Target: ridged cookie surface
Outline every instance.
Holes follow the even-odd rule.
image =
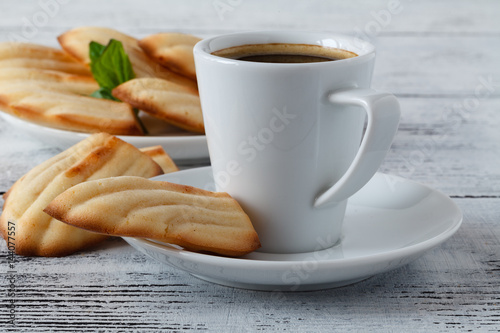
[[[93,76],[88,68],[77,61],[61,50],[50,47],[30,43],[12,42],[0,42],[0,68],[34,68],[48,70],[54,70],[71,74],[87,76]]]
[[[145,37],[139,41],[139,45],[149,56],[162,65],[182,75],[196,80],[195,62],[194,64],[193,48],[195,44],[201,40],[201,39],[192,35],[179,33],[159,33]]]
[[[179,169],[169,155],[164,150],[161,145],[156,145],[158,146],[144,147],[139,150],[144,153],[153,159],[162,169],[165,174],[173,172],[179,171]]]
[[[63,223],[44,213],[43,209],[58,195],[74,185],[90,180],[123,175],[130,175],[144,177],[152,177],[163,173],[159,165],[146,155],[133,146],[115,137],[105,133],[100,133],[93,135],[34,168],[18,180],[4,196],[5,201],[2,213],[0,217],[0,230],[5,240],[14,241],[16,254],[28,256],[63,256],[86,248],[103,240],[105,236],[76,228]],[[15,240],[8,238],[9,227],[15,231]]]
[[[32,82],[46,84],[46,83],[53,84],[65,84],[68,90],[73,91],[76,93],[84,95],[89,95],[100,88],[97,83],[91,76],[77,75],[54,70],[50,70],[34,68],[13,67],[11,68],[0,68],[0,81],[12,83],[23,82],[21,83]]]
[[[203,134],[205,132],[203,118],[199,96],[184,86],[163,79],[155,78],[136,78],[121,84],[112,91],[113,95],[119,99],[145,112],[176,126],[189,131]]]
[[[71,91],[72,86],[55,82],[48,82],[44,84],[37,82],[28,82],[24,84],[17,82],[0,81],[0,109],[22,119],[46,126],[61,129],[90,133],[105,132],[115,135],[141,135],[143,132],[135,117],[133,109],[129,104],[108,100],[79,95]]]
[[[193,187],[135,177],[115,177],[99,180],[86,182],[73,187],[56,197],[45,210],[48,214],[71,225],[96,232],[119,236],[141,237],[182,246],[187,249],[197,251],[206,251],[231,256],[239,256],[255,250],[260,247],[259,239],[248,217],[237,202],[226,193],[211,192]]]

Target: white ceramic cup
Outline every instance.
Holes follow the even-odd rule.
[[[228,34],[202,40],[194,48],[197,77],[212,168],[217,191],[227,192],[239,202],[252,221],[261,241],[261,251],[275,253],[301,253],[325,249],[338,243],[342,238],[342,224],[348,199],[368,182],[378,169],[391,145],[399,123],[399,105],[394,95],[369,89],[375,60],[375,47],[369,43],[351,37],[326,33],[310,33],[266,31]],[[213,56],[212,52],[239,45],[266,43],[310,44],[344,49],[356,53],[356,57],[334,61],[315,63],[258,63]]]

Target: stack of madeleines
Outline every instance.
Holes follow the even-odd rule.
[[[50,127],[87,133],[105,132],[115,135],[144,135],[143,129],[138,122],[133,110],[135,108],[182,129],[196,133],[204,133],[202,113],[198,94],[192,49],[199,38],[189,35],[177,33],[158,33],[139,40],[110,28],[92,27],[79,27],[66,32],[57,38],[62,49],[27,43],[11,42],[0,43],[0,110],[26,120]],[[105,45],[112,39],[120,41],[131,63],[136,77],[121,84],[112,91],[112,95],[123,102],[91,97],[90,95],[99,88],[89,68],[90,64],[89,45],[92,41]]]
[[[237,202],[226,193],[212,192],[188,186],[153,180],[147,178],[179,170],[175,164],[161,147],[144,148],[140,150],[116,137],[106,133],[98,133],[91,136],[34,168],[16,182],[4,196],[4,205],[0,220],[0,230],[10,249],[21,255],[30,256],[63,256],[85,249],[102,241],[109,235],[120,236],[141,237],[181,246],[188,250],[209,252],[230,256],[239,256],[251,252],[260,247],[259,239],[248,217]]]

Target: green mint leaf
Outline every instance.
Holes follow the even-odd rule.
[[[135,77],[130,60],[123,47],[122,42],[112,39],[111,39],[106,47],[103,49],[99,43],[93,42],[89,43],[89,56],[91,60],[90,66],[92,74],[101,88],[105,88],[111,91],[115,87]]]
[[[107,99],[120,102],[120,100],[116,98],[112,95],[111,91],[105,88],[100,88],[91,94],[91,97],[105,99]]]
[[[121,101],[112,95],[112,90],[116,87],[125,82],[134,78],[135,76],[130,60],[123,47],[122,42],[111,39],[107,46],[91,41],[89,45],[90,68],[92,73],[100,88],[91,94],[92,97],[111,100],[121,102]],[[139,110],[133,109],[135,118],[145,134],[148,134],[147,130],[138,115]]]
[[[103,52],[106,47],[103,45],[99,43],[92,41],[91,41],[89,45],[89,55],[91,62],[91,63],[97,61],[97,59],[101,56]]]

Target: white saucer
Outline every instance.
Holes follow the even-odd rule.
[[[427,251],[443,242],[455,233],[461,225],[462,215],[457,206],[444,194],[423,185],[394,176],[378,173],[365,187],[349,200],[345,221],[344,234],[341,244],[330,249],[314,252],[298,254],[274,254],[255,252],[240,258],[230,258],[192,252],[170,245],[139,238],[124,238],[130,245],[160,262],[174,266],[202,279],[223,285],[254,290],[279,290],[284,291],[315,290],[343,286],[357,282],[379,273],[386,272],[407,264],[421,256]],[[210,167],[190,169],[153,178],[209,189],[214,188]]]
[[[144,113],[140,113],[141,120],[144,122],[151,135],[143,136],[117,136],[123,140],[130,143],[139,148],[157,145],[161,145],[178,164],[199,162],[205,162],[209,161],[208,148],[205,135],[190,133],[174,127],[153,118]],[[89,136],[91,134],[51,128],[32,123],[2,112],[0,112],[0,116],[11,126],[17,130],[24,132],[41,141],[64,150],[68,148]]]

